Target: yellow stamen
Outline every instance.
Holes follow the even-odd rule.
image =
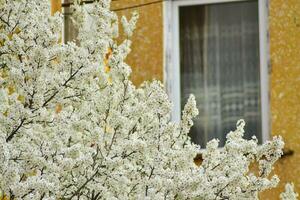
[[[62,105],[61,104],[57,104],[55,110],[56,114],[60,113],[62,110]]]

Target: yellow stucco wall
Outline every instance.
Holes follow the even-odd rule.
[[[163,32],[163,21],[162,17],[163,3],[152,0],[120,0],[116,1],[112,1],[112,6],[111,4],[113,10],[120,10],[116,11],[119,17],[124,16],[130,18],[132,12],[136,10],[139,14],[139,18],[136,30],[132,38],[132,51],[127,58],[126,61],[132,68],[132,73],[131,78],[135,85],[140,85],[143,81],[156,79],[161,81],[163,78]],[[61,10],[61,0],[51,0],[51,14]],[[119,42],[120,40],[121,42],[123,38],[121,33]],[[136,6],[145,4],[144,6],[134,7]]]
[[[137,11],[139,14],[139,18],[136,30],[133,36],[132,41],[132,51],[129,55],[126,61],[132,68],[132,74],[131,78],[133,82],[137,85],[141,84],[144,80],[151,80],[155,79],[162,80],[163,76],[163,21],[162,16],[163,6],[162,2],[158,3],[149,4],[151,2],[157,2],[153,0],[120,0],[116,1],[112,1],[112,10],[131,7],[143,4],[148,4],[137,8],[133,8],[122,10],[117,12],[120,17],[123,16],[130,17],[132,11]]]
[[[61,12],[61,0],[51,0],[51,12],[52,16],[55,12]]]
[[[272,135],[281,135],[286,143],[285,148],[293,150],[295,154],[282,159],[277,163],[275,171],[280,177],[281,181],[279,188],[269,192],[263,199],[268,199],[273,200],[278,199],[279,192],[283,190],[284,184],[291,181],[295,184],[298,193],[300,193],[300,0],[270,0],[270,14],[269,18],[270,32],[271,71],[270,82],[271,120]]]

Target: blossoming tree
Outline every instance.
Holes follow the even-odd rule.
[[[80,199],[203,199],[208,200],[219,199],[258,199],[258,194],[262,191],[276,186],[279,178],[270,175],[274,163],[282,154],[283,142],[279,136],[259,146],[255,138],[249,141],[243,139],[244,121],[240,120],[235,131],[229,133],[224,148],[218,148],[218,141],[214,140],[208,143],[203,155],[204,162],[198,167],[192,161],[201,148],[191,142],[188,133],[193,123],[192,118],[198,114],[194,97],[190,97],[182,113],[182,121],[178,124],[172,122],[170,116],[171,104],[159,81],[144,84],[137,89],[129,80],[131,69],[124,61],[130,50],[130,41],[126,38],[120,45],[115,41],[118,36],[118,19],[115,13],[109,10],[110,0],[98,1],[88,7],[74,3],[74,19],[77,23],[79,33],[77,39],[79,46],[72,42],[60,44],[62,21],[60,14],[50,17],[48,0],[1,0],[0,9],[0,199],[59,199],[63,200]],[[138,16],[134,14],[130,21],[123,17],[121,21],[128,38],[132,35]],[[292,186],[288,184],[286,192],[281,195],[281,199],[297,199]],[[256,162],[260,168],[257,173],[249,171],[249,165]]]

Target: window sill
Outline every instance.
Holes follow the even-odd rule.
[[[288,149],[289,148],[284,148],[283,150],[283,154],[280,158],[280,159],[284,159],[289,157],[293,155],[294,154],[294,150]],[[199,153],[194,159],[194,163],[198,166],[200,166],[202,164],[203,160],[202,153]]]

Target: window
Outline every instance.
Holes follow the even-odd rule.
[[[175,104],[174,117],[178,119],[180,113],[189,95],[193,93],[196,97],[199,114],[191,131],[190,135],[193,141],[204,147],[209,140],[216,138],[220,139],[220,144],[224,145],[227,133],[235,128],[236,120],[243,118],[247,124],[245,137],[249,139],[254,135],[262,142],[268,137],[268,118],[267,61],[266,39],[267,35],[265,17],[265,12],[262,8],[266,2],[259,0],[238,1],[238,0],[177,0],[173,1],[172,29],[174,41],[173,52],[173,65],[166,69],[167,73],[172,71],[172,76],[166,76],[166,82],[170,90],[170,95]]]

